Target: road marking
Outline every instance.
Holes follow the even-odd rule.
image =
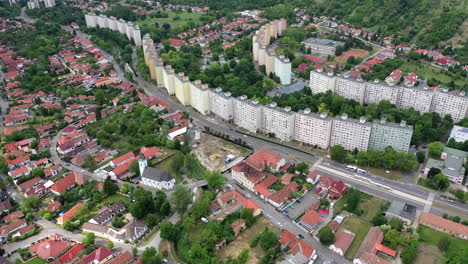
[[[435,195],[433,192],[430,192],[427,199],[428,203],[427,202],[424,206],[424,209],[423,209],[425,213],[428,213],[430,211]]]

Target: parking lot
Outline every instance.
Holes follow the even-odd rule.
[[[313,189],[307,192],[301,199],[300,198],[298,203],[297,201],[291,206],[295,208],[288,207],[287,209],[288,213],[284,212],[289,218],[294,219],[300,216],[306,212],[312,205],[319,201],[313,194]]]

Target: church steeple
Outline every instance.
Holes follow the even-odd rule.
[[[147,161],[144,155],[143,154],[142,152],[140,155],[139,162],[139,166],[140,176],[143,175],[144,170],[147,165]]]

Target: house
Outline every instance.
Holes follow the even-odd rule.
[[[247,208],[252,210],[254,216],[260,215],[261,211],[261,207],[257,205],[254,201],[243,196],[240,192],[236,190],[225,192],[218,194],[217,198],[210,203],[212,213],[213,212],[214,215],[218,215],[218,219],[223,219],[228,215],[235,212],[240,210],[243,208]]]
[[[62,264],[73,263],[73,262],[81,253],[84,249],[84,245],[80,243],[78,243],[75,245],[56,260],[52,263],[55,264]]]
[[[224,237],[221,241],[215,244],[214,249],[215,251],[219,251],[221,249],[226,246],[226,240]]]
[[[12,237],[19,237],[23,236],[32,232],[36,229],[35,225],[31,224],[21,228],[15,233],[14,233]]]
[[[344,231],[339,231],[335,233],[335,241],[329,248],[336,253],[341,256],[345,256],[344,255],[350,246],[354,238],[355,234],[346,230],[342,230]]]
[[[6,200],[2,202],[0,202],[0,212],[2,212],[6,211],[13,206],[11,205],[10,201]]]
[[[30,156],[28,155],[20,157],[19,157],[15,159],[11,160],[7,160],[6,162],[8,166],[9,169],[12,170],[18,168],[19,168],[28,164],[29,162],[30,164]]]
[[[187,44],[186,41],[178,39],[170,38],[168,39],[170,43],[168,44],[172,47],[177,48],[175,49],[180,49],[180,47]]]
[[[306,181],[315,185],[320,179],[320,174],[314,171],[310,171],[307,176]]]
[[[127,251],[124,251],[124,252],[120,254],[114,258],[110,260],[107,264],[124,264],[131,263],[133,260],[133,255]]]
[[[290,254],[286,256],[284,260],[280,263],[283,264],[288,264],[305,263],[303,264],[309,263],[312,258],[316,255],[316,250],[309,244],[303,240],[301,239],[294,239],[288,243],[288,246]]]
[[[47,211],[52,213],[56,211],[61,207],[61,203],[57,201],[55,202],[54,202],[48,205],[46,208]]]
[[[8,174],[8,175],[14,179],[14,180],[23,176],[28,176],[31,172],[32,171],[30,167],[26,166],[23,166],[23,167],[13,170],[9,171]]]
[[[379,252],[386,254],[392,257],[396,257],[396,251],[382,245],[381,243],[384,238],[384,234],[380,227],[376,226],[375,227],[371,227],[357,252],[353,261],[354,264],[380,263],[385,264],[389,264],[389,262],[385,260],[378,257],[377,254]]]
[[[129,242],[133,242],[141,237],[149,228],[142,222],[138,220],[134,219],[127,224],[119,230],[111,227],[89,223],[85,223],[82,228],[83,232],[91,232],[96,233],[97,236],[100,236],[115,242],[125,243]]]
[[[427,177],[428,173],[432,168],[436,168],[440,169],[443,174],[448,177],[451,182],[459,184],[464,184],[465,169],[464,165],[468,157],[468,152],[463,151],[447,147],[445,147],[442,152],[440,160],[429,158],[424,169],[424,176]],[[465,180],[465,184],[467,183]]]
[[[251,191],[254,191],[254,186],[264,179],[265,175],[264,173],[249,165],[247,162],[243,161],[235,165],[231,170],[233,179],[235,180],[244,186]]]
[[[288,247],[296,240],[296,235],[288,230],[289,229],[284,229],[281,236],[279,240],[281,244],[281,248],[284,249]]]
[[[299,223],[307,228],[312,230],[313,229],[317,227],[323,220],[318,214],[317,212],[313,210],[309,210],[302,216]]]
[[[115,203],[102,208],[99,213],[90,220],[89,221],[90,223],[102,225],[108,223],[114,217],[118,214],[124,212],[126,208],[124,204],[120,203]]]
[[[11,223],[6,225],[0,228],[0,239],[2,240],[6,239],[6,237],[13,232],[27,225],[25,220],[23,219],[19,219]]]
[[[57,224],[62,225],[65,221],[70,220],[85,206],[81,203],[78,203],[66,212],[58,217],[57,220]]]
[[[76,264],[99,264],[104,263],[112,259],[113,255],[112,251],[105,246],[101,246],[101,247],[97,249],[82,259],[76,262]]]
[[[391,204],[385,215],[388,219],[391,219],[395,217],[399,219],[406,225],[411,225],[415,218],[417,209],[415,206],[409,204],[394,200]]]
[[[266,169],[270,170],[272,172],[278,172],[282,166],[286,163],[285,159],[280,155],[264,148],[262,148],[257,151],[253,153],[250,157],[246,159],[246,163],[252,167],[259,171],[262,171]]]
[[[231,227],[234,233],[234,236],[237,237],[240,233],[242,230],[246,228],[246,221],[243,219],[239,219],[231,224]]]
[[[175,184],[175,178],[171,176],[169,172],[161,169],[150,167],[147,165],[147,161],[144,155],[140,154],[139,164],[141,179],[141,183],[148,186],[159,189],[168,190],[172,189]]]
[[[175,127],[169,130],[167,138],[170,140],[174,140],[177,137],[181,135],[186,133],[188,130],[188,126],[186,125],[181,126]]]
[[[24,217],[24,216],[23,212],[18,210],[18,211],[13,212],[9,214],[4,217],[3,218],[4,222],[6,222],[7,223]]]
[[[279,180],[278,177],[271,175],[258,184],[254,186],[254,189],[256,193],[260,195],[260,197],[264,199],[270,196],[273,192],[273,191],[269,189],[269,187],[276,183]]]
[[[35,177],[35,178],[29,180],[18,185],[18,189],[23,192],[34,186],[39,184],[42,180],[43,179],[39,177]]]
[[[55,234],[47,239],[32,245],[29,248],[30,254],[39,256],[42,259],[48,261],[52,261],[54,260],[68,249],[72,244],[68,241],[63,239],[60,234]]]
[[[448,220],[438,216],[432,214],[426,213],[422,213],[419,219],[419,223],[423,225],[427,226],[441,232],[447,233],[453,236],[466,240],[468,240],[468,226]]]
[[[25,192],[25,196],[28,197],[33,195],[39,197],[39,198],[44,196],[44,195],[48,193],[49,189],[44,184],[40,183],[42,184],[39,184],[30,188]]]
[[[90,177],[82,173],[76,172],[71,172],[64,178],[54,184],[50,189],[54,194],[59,195],[63,192],[71,189],[77,185],[82,185],[88,181]]]
[[[144,155],[147,160],[151,160],[157,157],[160,153],[159,154],[159,149],[156,147],[151,147],[149,148],[144,146],[140,149],[140,153],[142,153]]]
[[[276,207],[280,207],[289,199],[291,192],[296,192],[297,190],[298,184],[295,182],[291,182],[291,183],[285,186],[280,190],[270,195],[267,199],[267,201],[271,204]]]
[[[282,184],[286,185],[289,184],[294,176],[294,174],[289,173],[285,175],[281,178],[281,180]]]
[[[342,198],[347,189],[347,187],[343,182],[342,180],[338,180],[333,182],[328,190],[328,197],[331,199],[338,200]]]
[[[130,160],[134,159],[135,157],[134,153],[133,152],[129,152],[115,159],[110,162],[110,165],[114,168],[123,164]]]

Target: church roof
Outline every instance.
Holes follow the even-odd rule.
[[[145,166],[142,176],[142,178],[145,178],[160,182],[165,181],[170,181],[174,179],[170,174],[169,172],[160,169],[147,166],[146,168]]]

